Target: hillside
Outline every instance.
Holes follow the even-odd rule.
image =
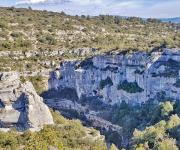
[[[8,8],[0,8],[0,149],[49,150],[110,150],[124,149],[131,150],[176,150],[180,149],[180,50],[180,24],[161,21],[156,19],[145,19],[134,17],[125,17],[105,15],[93,16],[70,16],[61,11],[61,13],[46,11],[34,10],[30,7],[27,9],[10,7]]]
[[[59,114],[58,112],[52,112],[55,123],[55,125],[48,125],[43,128],[40,132],[31,132],[27,131],[23,133],[20,134],[20,133],[13,130],[6,133],[2,132],[0,132],[0,149],[7,150],[11,149],[16,150],[20,149],[27,150],[32,150],[36,149],[37,150],[48,149],[69,150],[85,150],[83,149],[90,150],[107,150],[106,146],[104,142],[104,137],[99,134],[99,132],[91,128],[87,128],[82,126],[82,125],[79,121],[75,120],[70,120],[66,119]]]
[[[11,7],[13,8],[0,8],[0,20],[1,18],[0,27],[0,70],[17,70],[23,72],[27,72],[31,74],[31,71],[41,70],[55,67],[58,62],[65,59],[80,58],[85,57],[106,51],[110,51],[114,49],[118,51],[127,50],[139,50],[150,51],[155,48],[163,47],[167,47],[171,48],[176,47],[180,47],[180,33],[178,24],[162,23],[154,19],[149,19],[146,21],[140,18],[124,18],[116,16],[105,16],[101,15],[96,17],[84,16],[69,16],[64,13],[59,13],[44,11],[40,11],[28,9],[19,9]]]
[[[175,17],[177,18],[164,18],[160,19],[163,21],[161,22],[167,22],[176,23],[180,23],[180,17]]]
[[[66,119],[60,114],[52,110],[50,111],[48,107],[44,102],[43,98],[38,95],[35,90],[31,82],[26,81],[21,79],[17,72],[1,72],[0,75],[0,150],[17,150],[21,149],[26,150],[45,150],[49,149],[64,150],[101,150],[107,150],[105,142],[105,137],[100,134],[100,132],[92,128],[88,128],[83,126],[81,122],[77,120],[70,120]]]
[[[45,100],[45,103],[50,107],[61,111],[66,116],[80,119],[88,125],[90,125],[100,130],[102,134],[106,136],[106,140],[115,144],[120,148],[125,148],[128,150],[150,149],[155,150],[159,149],[162,150],[175,150],[180,147],[179,135],[174,134],[179,131],[180,120],[179,115],[180,111],[179,107],[180,93],[180,49],[165,49],[161,52],[157,52],[147,53],[143,52],[127,53],[120,53],[116,54],[110,53],[99,55],[80,61],[66,61],[60,65],[60,67],[50,74],[50,78],[48,82],[49,90],[42,95]],[[167,145],[163,146],[167,141]]]

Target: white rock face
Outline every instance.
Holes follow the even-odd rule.
[[[143,52],[138,52],[131,54],[109,54],[99,55],[92,58],[87,59],[81,62],[77,61],[73,61],[65,62],[61,65],[59,70],[52,72],[49,81],[49,89],[61,90],[65,88],[71,88],[75,89],[79,98],[83,96],[89,97],[93,96],[102,97],[102,101],[112,104],[121,103],[124,99],[127,103],[136,104],[140,104],[148,100],[152,99],[156,99],[171,98],[174,100],[180,100],[180,88],[177,83],[180,82],[180,49],[165,49],[161,52],[154,52],[150,54]]]
[[[37,131],[41,129],[45,124],[53,124],[53,119],[51,114],[47,106],[43,103],[43,99],[37,94],[33,86],[30,82],[21,83],[20,80],[18,73],[14,72],[3,72],[5,73],[0,73],[0,128],[9,129],[13,127],[14,127],[21,131],[28,129],[32,130],[33,131]]]

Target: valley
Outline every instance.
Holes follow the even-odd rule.
[[[89,16],[72,16],[68,15],[63,12],[56,12],[36,10],[30,8],[1,7],[0,10],[0,149],[8,150],[76,150],[180,150],[180,24],[151,18],[145,19],[137,17],[125,17],[109,15]]]

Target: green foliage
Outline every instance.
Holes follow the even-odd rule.
[[[126,80],[124,81],[120,83],[119,83],[117,88],[119,89],[117,90],[123,90],[129,93],[134,93],[141,92],[145,91],[140,87],[139,86],[137,83],[138,82],[129,82]]]
[[[26,78],[24,76],[20,76],[20,79],[21,83],[25,83],[26,82]]]
[[[92,58],[88,58],[82,61],[81,62],[77,67],[78,68],[82,68],[88,70],[86,69],[93,68],[94,67],[93,63]]]
[[[59,13],[44,11],[36,11],[29,9],[13,8],[0,8],[1,21],[0,22],[0,36],[6,40],[0,40],[0,50],[6,51],[15,50],[23,51],[32,50],[36,51],[43,50],[44,52],[56,49],[65,49],[65,53],[64,57],[69,58],[75,57],[78,58],[80,56],[72,56],[68,50],[72,48],[89,47],[94,47],[98,49],[98,53],[105,52],[114,49],[121,51],[124,49],[129,51],[134,50],[139,50],[150,51],[153,49],[160,49],[164,47],[172,48],[180,47],[180,38],[179,25],[167,23],[162,23],[158,20],[150,19],[146,21],[140,18],[134,17],[128,18],[124,18],[117,16],[101,15],[96,17],[82,16],[70,16],[63,13]],[[172,114],[180,114],[180,104],[173,105],[169,102],[158,104],[154,102],[147,102],[141,106],[131,106],[125,103],[115,107],[109,120],[123,127],[123,135],[130,139],[135,128],[137,128],[139,133],[132,139],[135,139],[135,148],[139,150],[146,149],[152,146],[155,149],[176,149],[175,142],[172,138],[177,139],[177,144],[180,148],[180,138],[179,117],[176,115],[169,116]],[[89,138],[85,138],[86,131],[78,121],[72,121],[65,119],[57,114],[53,114],[56,126],[46,126],[40,133],[32,133],[28,132],[20,135],[15,132],[3,133],[0,134],[0,147],[7,149],[19,149],[25,146],[25,149],[46,149],[50,146],[68,150],[76,149],[95,150],[103,150],[105,146],[101,141],[94,141]],[[14,70],[22,70],[24,64],[26,70],[41,69],[43,66],[38,63],[38,60],[44,61],[49,60],[59,60],[59,56],[55,57],[48,56],[44,58],[36,57],[16,60],[9,58],[0,58],[0,69],[4,70],[9,67]],[[142,92],[144,90],[135,82],[131,83],[124,81],[118,85],[118,89],[124,90],[130,93]],[[173,70],[168,70],[160,75],[168,77],[177,77],[179,66],[177,62],[171,60],[165,64],[167,68],[173,68]],[[35,88],[39,94],[43,92],[45,87],[42,77],[30,77],[29,79],[21,78],[24,83],[27,79],[33,82]],[[101,81],[100,86],[102,89],[107,85],[112,86],[112,80],[108,79]],[[87,61],[82,63],[80,67],[94,67],[91,58]],[[179,80],[173,85],[179,88]],[[138,70],[135,72],[141,74]]]
[[[138,143],[145,144],[147,141],[148,143],[148,147],[151,149],[156,146],[157,142],[161,140],[163,140],[163,139],[165,135],[165,129],[164,131],[165,122],[163,121],[159,123],[154,126],[147,127],[144,131],[135,130],[133,134],[133,142],[137,144],[137,143],[140,144]]]
[[[102,89],[108,85],[108,86],[112,86],[113,84],[113,83],[110,77],[108,77],[104,80],[101,80],[100,83],[99,87],[100,85],[100,89]]]
[[[178,76],[179,72],[180,65],[177,61],[170,59],[165,63],[162,65],[166,66],[165,71],[161,73],[157,74],[153,74],[154,77],[158,76],[162,77],[160,76],[165,77],[171,77],[176,78]],[[178,87],[178,82],[177,85]],[[176,83],[175,84],[176,86]]]
[[[14,44],[17,46],[15,47],[26,48],[32,47],[31,46],[31,42],[27,40],[19,39],[17,39]]]
[[[0,28],[7,28],[7,26],[8,26],[6,21],[1,20],[0,24]]]
[[[31,76],[23,77],[25,76],[20,76],[20,79],[22,83],[25,83],[26,81],[30,81],[33,85],[36,91],[39,95],[46,91],[47,89],[47,84],[46,86],[47,82],[48,79],[44,77],[40,76]]]
[[[136,127],[140,130],[136,129],[133,133],[132,139],[132,143],[131,145],[134,149],[139,150],[144,150],[148,149],[157,150],[167,150],[171,149],[174,150],[178,150],[178,147],[180,147],[180,140],[179,142],[180,135],[179,137],[180,120],[179,116],[176,114],[171,115],[173,114],[171,113],[178,113],[179,115],[179,110],[175,108],[178,106],[178,102],[177,102],[173,105],[171,102],[167,101],[162,103],[154,105],[158,108],[154,109],[155,108],[150,108],[152,112],[156,112],[150,118],[154,118],[154,115],[156,115],[160,117],[154,121],[156,122],[153,121],[154,119],[150,119],[147,123],[151,125],[148,128],[146,123],[142,126],[143,121],[141,121],[141,125]],[[142,113],[144,114],[139,115],[139,113],[135,115],[138,115],[142,120],[142,116],[146,114],[147,112]],[[141,111],[142,107],[141,109],[140,107],[140,113]],[[158,115],[161,114],[161,116]],[[142,129],[145,128],[144,130]]]
[[[58,48],[56,47],[63,48],[66,46],[67,50],[72,47],[78,48],[83,47],[95,47],[104,50],[109,50],[117,48],[119,49],[128,49],[132,50],[137,49],[148,51],[152,50],[154,48],[159,48],[163,45],[171,48],[174,47],[178,47],[180,43],[179,40],[179,34],[178,25],[169,23],[163,23],[156,19],[149,18],[147,21],[137,17],[133,17],[125,18],[118,16],[102,15],[94,17],[90,16],[70,16],[62,13],[43,11],[32,10],[31,8],[26,9],[18,8],[1,8],[0,13],[1,17],[0,28],[9,32],[13,38],[21,37],[22,35],[19,35],[20,29],[23,35],[25,39],[29,39],[31,43],[35,44],[39,48],[47,48],[47,44],[52,49]],[[64,34],[62,36],[58,34],[58,30]],[[38,41],[40,42],[33,42]]]
[[[39,39],[39,42],[46,44],[52,45],[56,45],[57,42],[55,38],[49,35],[46,36]]]
[[[174,139],[168,138],[170,139],[165,139],[161,142],[158,142],[157,149],[158,150],[178,150],[178,147],[176,145],[176,140]]]
[[[180,124],[180,119],[176,113],[174,116],[173,114],[167,122],[167,127],[165,127],[169,130],[171,130],[179,126]]]
[[[17,145],[18,147],[18,142],[17,135],[12,131],[8,133],[9,134],[2,132],[0,132],[0,148],[5,149],[12,149],[12,150],[16,149]]]
[[[47,88],[46,90],[47,85],[45,85],[47,81],[47,79],[41,76],[31,76],[33,77],[28,77],[28,80],[32,82],[33,85],[36,90],[36,91],[38,94],[42,94],[43,92],[47,90]]]
[[[32,45],[30,41],[28,40],[24,40],[21,38],[17,38],[16,40],[12,41],[5,41],[1,44],[3,48],[10,49],[15,48],[12,50],[24,50],[30,48]]]
[[[62,117],[59,113],[55,112],[52,111],[53,116],[56,124],[55,125],[45,126],[41,131],[37,132],[32,132],[28,131],[24,133],[21,134],[14,131],[6,132],[8,133],[0,132],[0,149],[10,149],[14,150],[19,149],[23,147],[24,150],[45,150],[50,148],[51,147],[57,148],[59,150],[107,150],[104,141],[100,139],[94,139],[87,134],[87,128],[83,127],[81,123],[79,121],[73,120],[68,120]]]
[[[22,34],[18,32],[12,32],[10,35],[13,37],[17,38],[21,36],[22,36]]]
[[[161,103],[160,102],[161,111],[161,115],[164,117],[169,115],[169,113],[173,111],[173,106],[168,100],[167,102]]]
[[[153,126],[148,127],[143,131],[141,131],[135,130],[133,134],[133,139],[134,145],[136,149],[145,149],[145,147],[149,149],[156,150],[156,149],[161,150],[167,150],[171,149],[174,150],[178,150],[177,146],[176,145],[176,140],[168,137],[168,135],[166,133],[166,122],[164,121],[160,121],[160,122],[156,124]]]
[[[114,50],[118,52],[127,51],[129,52],[138,50],[149,51],[155,49],[159,50],[164,47],[172,48],[173,47],[180,47],[180,34],[178,28],[178,24],[164,23],[151,19],[147,21],[137,17],[124,18],[119,16],[102,15],[94,17],[90,16],[70,16],[63,13],[40,11],[22,8],[0,8],[0,14],[1,18],[0,25],[0,38],[2,37],[0,44],[0,51],[36,51],[43,51],[44,53],[62,48],[64,52],[63,58],[72,58],[81,59],[82,56],[73,53],[68,49],[85,48],[95,48],[99,51],[87,53],[86,52],[85,57],[89,57],[93,55]],[[5,70],[10,67],[13,70],[23,71],[23,69],[30,71],[47,67],[39,63],[36,63],[28,58],[24,58],[17,67],[11,67],[18,63],[13,59],[9,59],[9,63],[4,67],[3,64],[0,64],[1,70]],[[59,55],[53,57],[50,55],[42,59],[47,60],[59,60]],[[168,72],[161,75],[170,76],[177,75],[177,71],[173,72],[170,69]],[[27,62],[33,66],[29,68],[22,67]]]
[[[12,45],[12,42],[7,41],[2,43],[2,47],[6,48],[7,49],[11,49]]]
[[[110,150],[119,150],[113,143],[110,148]]]
[[[117,124],[122,127],[123,131],[123,135],[124,135],[130,139],[133,137],[132,144],[131,141],[129,147],[134,147],[134,149],[141,150],[145,150],[152,146],[156,149],[159,147],[157,146],[162,144],[158,142],[161,141],[175,139],[177,140],[177,144],[179,148],[180,146],[180,119],[178,115],[176,115],[180,113],[179,105],[180,105],[178,101],[175,103],[169,101],[159,102],[159,103],[156,101],[150,100],[139,106],[133,106],[124,102],[124,101],[119,105],[113,107],[113,110],[108,119],[115,124]]]

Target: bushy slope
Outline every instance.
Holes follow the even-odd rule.
[[[114,16],[99,16],[95,17],[85,16],[69,16],[63,13],[59,13],[44,11],[37,11],[29,9],[3,8],[0,8],[0,52],[7,52],[9,53],[8,57],[2,56],[0,60],[0,70],[10,70],[29,71],[40,70],[40,69],[53,67],[55,62],[58,62],[63,59],[76,58],[76,59],[82,57],[73,51],[77,48],[95,48],[97,49],[96,53],[100,53],[106,51],[110,51],[113,49],[118,49],[118,51],[122,51],[123,49],[136,50],[142,50],[149,51],[156,47],[180,47],[180,39],[179,24],[162,23],[158,20],[153,19],[149,19],[146,21],[142,19],[133,17],[131,18],[126,18]],[[19,53],[23,53],[29,51],[33,51],[35,54],[29,57],[20,57]],[[14,56],[13,52],[16,52],[17,56]],[[87,55],[91,55],[95,53],[90,53]]]
[[[163,23],[157,20],[149,19],[145,21],[139,18],[125,18],[110,16],[87,17],[83,16],[75,16],[75,17],[66,15],[63,13],[58,13],[43,11],[34,11],[30,9],[21,9],[9,8],[5,9],[1,8],[0,10],[1,18],[0,29],[1,27],[1,49],[21,50],[34,49],[34,50],[48,48],[52,49],[61,48],[66,48],[70,49],[76,47],[94,47],[107,49],[116,48],[121,48],[142,49],[147,50],[155,46],[158,46],[164,43],[171,47],[179,46],[179,42],[177,38],[180,37],[176,31],[178,25],[173,24]],[[7,39],[4,42],[3,39]]]
[[[103,136],[100,136],[98,131],[97,131],[93,129],[83,127],[81,123],[79,121],[73,120],[68,120],[64,118],[59,114],[55,112],[52,111],[53,117],[54,117],[55,125],[46,126],[39,132],[35,132],[33,133],[28,131],[22,134],[15,131],[11,131],[7,133],[1,132],[0,133],[0,149],[11,149],[15,150],[17,149],[32,150],[36,149],[37,150],[44,150],[52,148],[56,148],[59,150],[106,150],[106,145],[105,145]]]
[[[143,150],[148,149],[157,150],[178,150],[180,147],[180,139],[179,135],[180,129],[180,104],[177,100],[177,102],[171,101],[163,101],[159,102],[151,100],[147,102],[141,106],[132,106],[125,103],[123,103],[119,106],[114,106],[114,108],[110,118],[112,122],[121,126],[123,130],[124,137],[128,138],[129,144],[125,147],[128,149]],[[116,140],[116,138],[112,138],[113,142],[117,144],[120,144]]]

